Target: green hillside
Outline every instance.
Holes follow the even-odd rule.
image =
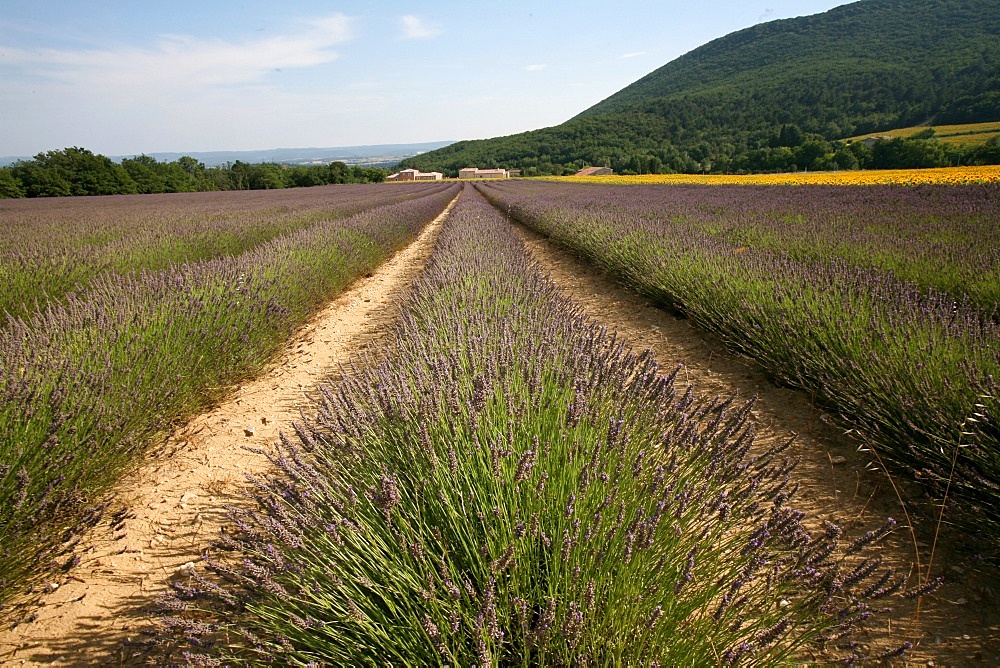
[[[770,22],[742,30],[708,43],[667,64],[559,126],[493,139],[461,142],[406,160],[405,165],[454,174],[466,165],[520,167],[528,173],[560,173],[586,164],[611,166],[618,171],[653,172],[686,171],[765,171],[790,168],[877,167],[887,159],[831,142],[858,135],[926,123],[968,123],[1000,120],[1000,7],[995,0],[863,0],[816,15]],[[924,140],[907,160],[928,163],[892,166],[923,166],[989,160],[987,148],[974,155],[956,145]]]

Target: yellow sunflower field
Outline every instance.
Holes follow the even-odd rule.
[[[1000,165],[939,168],[890,170],[865,170],[739,175],[709,174],[682,174],[586,176],[551,177],[560,180],[569,180],[575,182],[626,184],[693,184],[720,185],[917,185],[936,184],[957,185],[1000,182]]]

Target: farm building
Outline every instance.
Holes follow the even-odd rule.
[[[861,142],[869,147],[872,147],[879,142],[884,141],[889,141],[893,139],[893,137],[889,135],[877,135],[862,139]]]
[[[386,181],[404,181],[443,180],[443,174],[439,172],[422,172],[411,168],[390,175],[386,177]]]
[[[480,169],[473,167],[459,169],[459,178],[463,179],[470,178],[508,178],[509,175],[507,170],[501,168],[491,169]]]
[[[596,176],[611,175],[615,173],[610,167],[586,167],[577,172],[574,176]]]

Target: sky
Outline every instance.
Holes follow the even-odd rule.
[[[0,0],[0,156],[30,155],[77,145],[103,155],[408,143],[495,137],[559,124],[675,58],[711,40],[760,22],[824,12],[848,0],[610,0],[480,1],[426,0],[420,3],[320,0],[295,2],[210,0],[158,2],[142,0]]]

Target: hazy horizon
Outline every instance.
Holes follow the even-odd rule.
[[[101,154],[116,161],[146,155],[161,161],[174,161],[184,156],[193,157],[209,167],[221,165],[236,160],[255,163],[266,162],[284,162],[294,164],[304,164],[318,159],[324,162],[341,161],[350,164],[370,162],[372,158],[408,157],[454,143],[455,140],[444,140],[436,142],[423,142],[324,147],[274,147],[263,149],[208,151],[158,151],[122,154]],[[19,160],[31,159],[39,154],[30,155],[0,155],[0,167],[9,165]],[[70,147],[61,147],[53,150],[61,150]],[[393,150],[398,151],[394,153],[385,153]]]

